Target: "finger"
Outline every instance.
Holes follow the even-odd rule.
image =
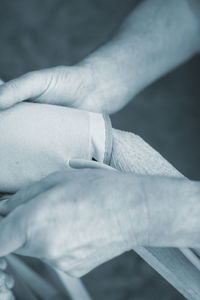
[[[111,167],[105,164],[98,162],[88,160],[80,159],[70,159],[69,161],[69,165],[71,168],[80,169],[88,168],[93,169],[99,169],[116,170]]]
[[[9,275],[1,271],[0,272],[0,288],[5,288],[12,289],[14,285],[14,279]]]
[[[20,248],[24,245],[26,241],[29,216],[29,215],[25,205],[21,205],[18,207],[0,222],[0,257],[5,256],[14,251]]]
[[[42,94],[47,88],[49,83],[50,77],[48,72],[42,71],[33,71],[21,76],[17,78],[0,85],[0,109],[5,109],[15,104],[31,98],[36,97]]]
[[[59,180],[58,176],[59,177],[57,173],[53,173],[40,181],[38,181],[21,189],[15,194],[1,201],[0,202],[0,215],[6,216],[8,214],[18,206],[34,198],[38,195],[46,191],[55,185],[58,180]]]
[[[2,270],[2,271],[6,269],[7,267],[7,263],[5,259],[6,258],[0,258],[0,270]]]
[[[0,299],[3,300],[15,300],[15,298],[13,294],[10,290],[5,289],[1,289],[0,292]]]

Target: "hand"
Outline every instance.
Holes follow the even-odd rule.
[[[79,108],[91,111],[112,113],[117,111],[127,104],[136,95],[147,86],[178,65],[188,59],[193,55],[200,51],[199,35],[200,21],[200,17],[199,1],[166,1],[164,5],[162,0],[160,0],[142,2],[130,14],[121,27],[117,35],[108,42],[86,58],[80,64],[70,67],[63,66],[49,69],[31,72],[9,82],[3,85],[0,89],[0,109],[5,109],[16,103],[26,100],[30,100],[44,103],[57,104]],[[191,2],[191,9],[189,3]]]
[[[104,111],[104,107],[102,106],[100,94],[96,93],[97,88],[97,84],[94,79],[94,75],[89,65],[79,65],[71,67],[62,66],[41,70],[30,72],[26,74],[1,85],[0,88],[0,109],[5,109],[15,104],[25,100],[30,100],[34,102],[44,103],[67,106],[77,108],[98,112]]]
[[[71,170],[66,171],[53,174],[43,180],[23,189],[17,193],[7,201],[1,201],[0,214],[8,215],[0,224],[0,255],[2,256],[17,250],[17,253],[29,256],[37,257],[62,270],[76,276],[83,275],[98,265],[131,248],[128,239],[129,232],[131,225],[127,211],[125,190],[133,184],[128,175],[109,170]],[[134,199],[134,195],[131,195],[131,199]]]
[[[14,296],[11,290],[13,288],[14,284],[14,279],[9,275],[8,275],[4,272],[7,266],[7,263],[5,259],[4,258],[0,258],[0,299],[3,300],[14,300]]]
[[[6,216],[0,223],[0,256],[4,256],[12,252],[42,259],[53,266],[75,276],[82,276],[100,264],[122,253],[135,247],[145,246],[154,247],[199,247],[199,230],[200,226],[199,217],[199,183],[186,180],[167,177],[161,177],[137,176],[108,170],[85,169],[81,170],[70,170],[53,174],[44,179],[21,190],[9,199],[1,202],[0,214]],[[82,168],[81,163],[74,163],[73,167]]]
[[[101,112],[112,113],[117,111],[123,107],[130,100],[133,95],[133,80],[131,80],[128,71],[122,72],[123,68],[117,65],[113,49],[111,57],[106,57],[109,55],[100,54],[100,57],[94,57],[91,55],[79,64],[71,67],[65,66],[60,66],[31,72],[5,83],[0,86],[0,110],[5,109],[17,103],[27,100],[34,102],[50,104],[61,105],[96,112]],[[123,50],[123,56],[126,56],[126,49]]]

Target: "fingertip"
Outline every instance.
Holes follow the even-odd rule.
[[[114,169],[108,165],[95,161],[80,159],[72,159],[70,160],[69,161],[69,165],[71,168],[78,169],[82,169],[86,168],[93,169],[99,169],[112,170],[116,170]]]
[[[91,165],[92,162],[88,160],[80,159],[76,159],[76,158],[74,159],[70,159],[69,161],[69,165],[71,168],[80,169],[85,168]]]
[[[8,212],[8,200],[10,199],[3,199],[5,200],[1,200],[0,203],[0,215],[5,216]]]
[[[69,165],[71,168],[75,168],[80,165],[80,159],[70,159],[69,161]]]

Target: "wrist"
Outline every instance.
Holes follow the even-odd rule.
[[[83,60],[80,64],[90,70],[91,84],[92,90],[86,100],[89,104],[93,111],[97,111],[109,113],[113,113],[119,110],[128,103],[135,94],[135,89],[132,69],[130,67],[130,57],[127,58],[126,47],[122,44],[117,39],[103,46]]]
[[[119,225],[120,231],[123,238],[124,247],[128,250],[132,249],[134,247],[138,247],[148,245],[148,214],[146,204],[145,194],[143,188],[142,177],[129,174],[122,174],[120,183],[123,187],[123,193],[120,200],[121,200],[119,212],[116,214],[117,222]]]
[[[200,188],[198,182],[194,182],[184,179],[178,179],[167,177],[146,177],[144,186],[146,197],[146,205],[148,209],[148,236],[147,243],[143,246],[156,247],[191,247],[198,248],[200,247],[199,234],[200,228],[199,215],[200,211],[199,194]]]

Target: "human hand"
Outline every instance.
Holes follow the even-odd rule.
[[[106,58],[100,55],[100,58],[92,57],[87,58],[81,63],[74,66],[61,66],[40,70],[29,72],[15,79],[8,81],[0,86],[0,110],[5,109],[17,103],[27,100],[34,102],[59,105],[71,107],[96,112],[101,112],[112,113],[119,110],[122,107],[131,99],[132,93],[128,92],[126,88],[127,82],[130,87],[134,83],[130,79],[128,73],[125,77],[121,75],[122,68],[118,67],[115,60],[115,57]]]
[[[6,274],[5,271],[7,267],[7,263],[5,259],[4,258],[0,258],[0,299],[3,300],[14,300],[14,296],[11,290],[13,288],[14,284],[14,280],[11,276]]]
[[[89,66],[85,65],[79,65],[71,67],[63,66],[56,67],[30,72],[1,85],[0,88],[0,109],[5,109],[15,104],[26,100],[30,100],[34,102],[51,104],[60,105],[88,110],[90,111],[101,112],[105,111],[100,98],[100,94],[96,93],[97,85],[95,81],[93,72]]]
[[[200,226],[199,217],[199,183],[186,180],[167,177],[145,176],[135,176],[130,174],[106,170],[85,169],[81,170],[70,170],[53,174],[42,180],[22,189],[9,199],[1,202],[0,214],[6,216],[0,224],[0,256],[4,256],[12,252],[41,259],[53,266],[75,276],[82,276],[100,264],[130,249],[141,246],[158,247],[199,247],[199,230]],[[72,167],[83,168],[82,164],[72,161]]]
[[[129,231],[132,225],[128,215],[127,202],[130,197],[134,203],[137,187],[135,184],[135,195],[125,193],[128,187],[133,184],[128,175],[113,171],[103,170],[71,170],[66,171],[53,174],[43,180],[23,189],[17,193],[7,201],[2,202],[0,210],[1,214],[8,215],[0,225],[0,255],[6,255],[11,252],[15,251],[19,254],[36,257],[44,260],[55,267],[76,276],[81,276],[100,264],[118,255],[131,248],[130,233]],[[137,213],[140,213],[139,205],[137,202]]]

